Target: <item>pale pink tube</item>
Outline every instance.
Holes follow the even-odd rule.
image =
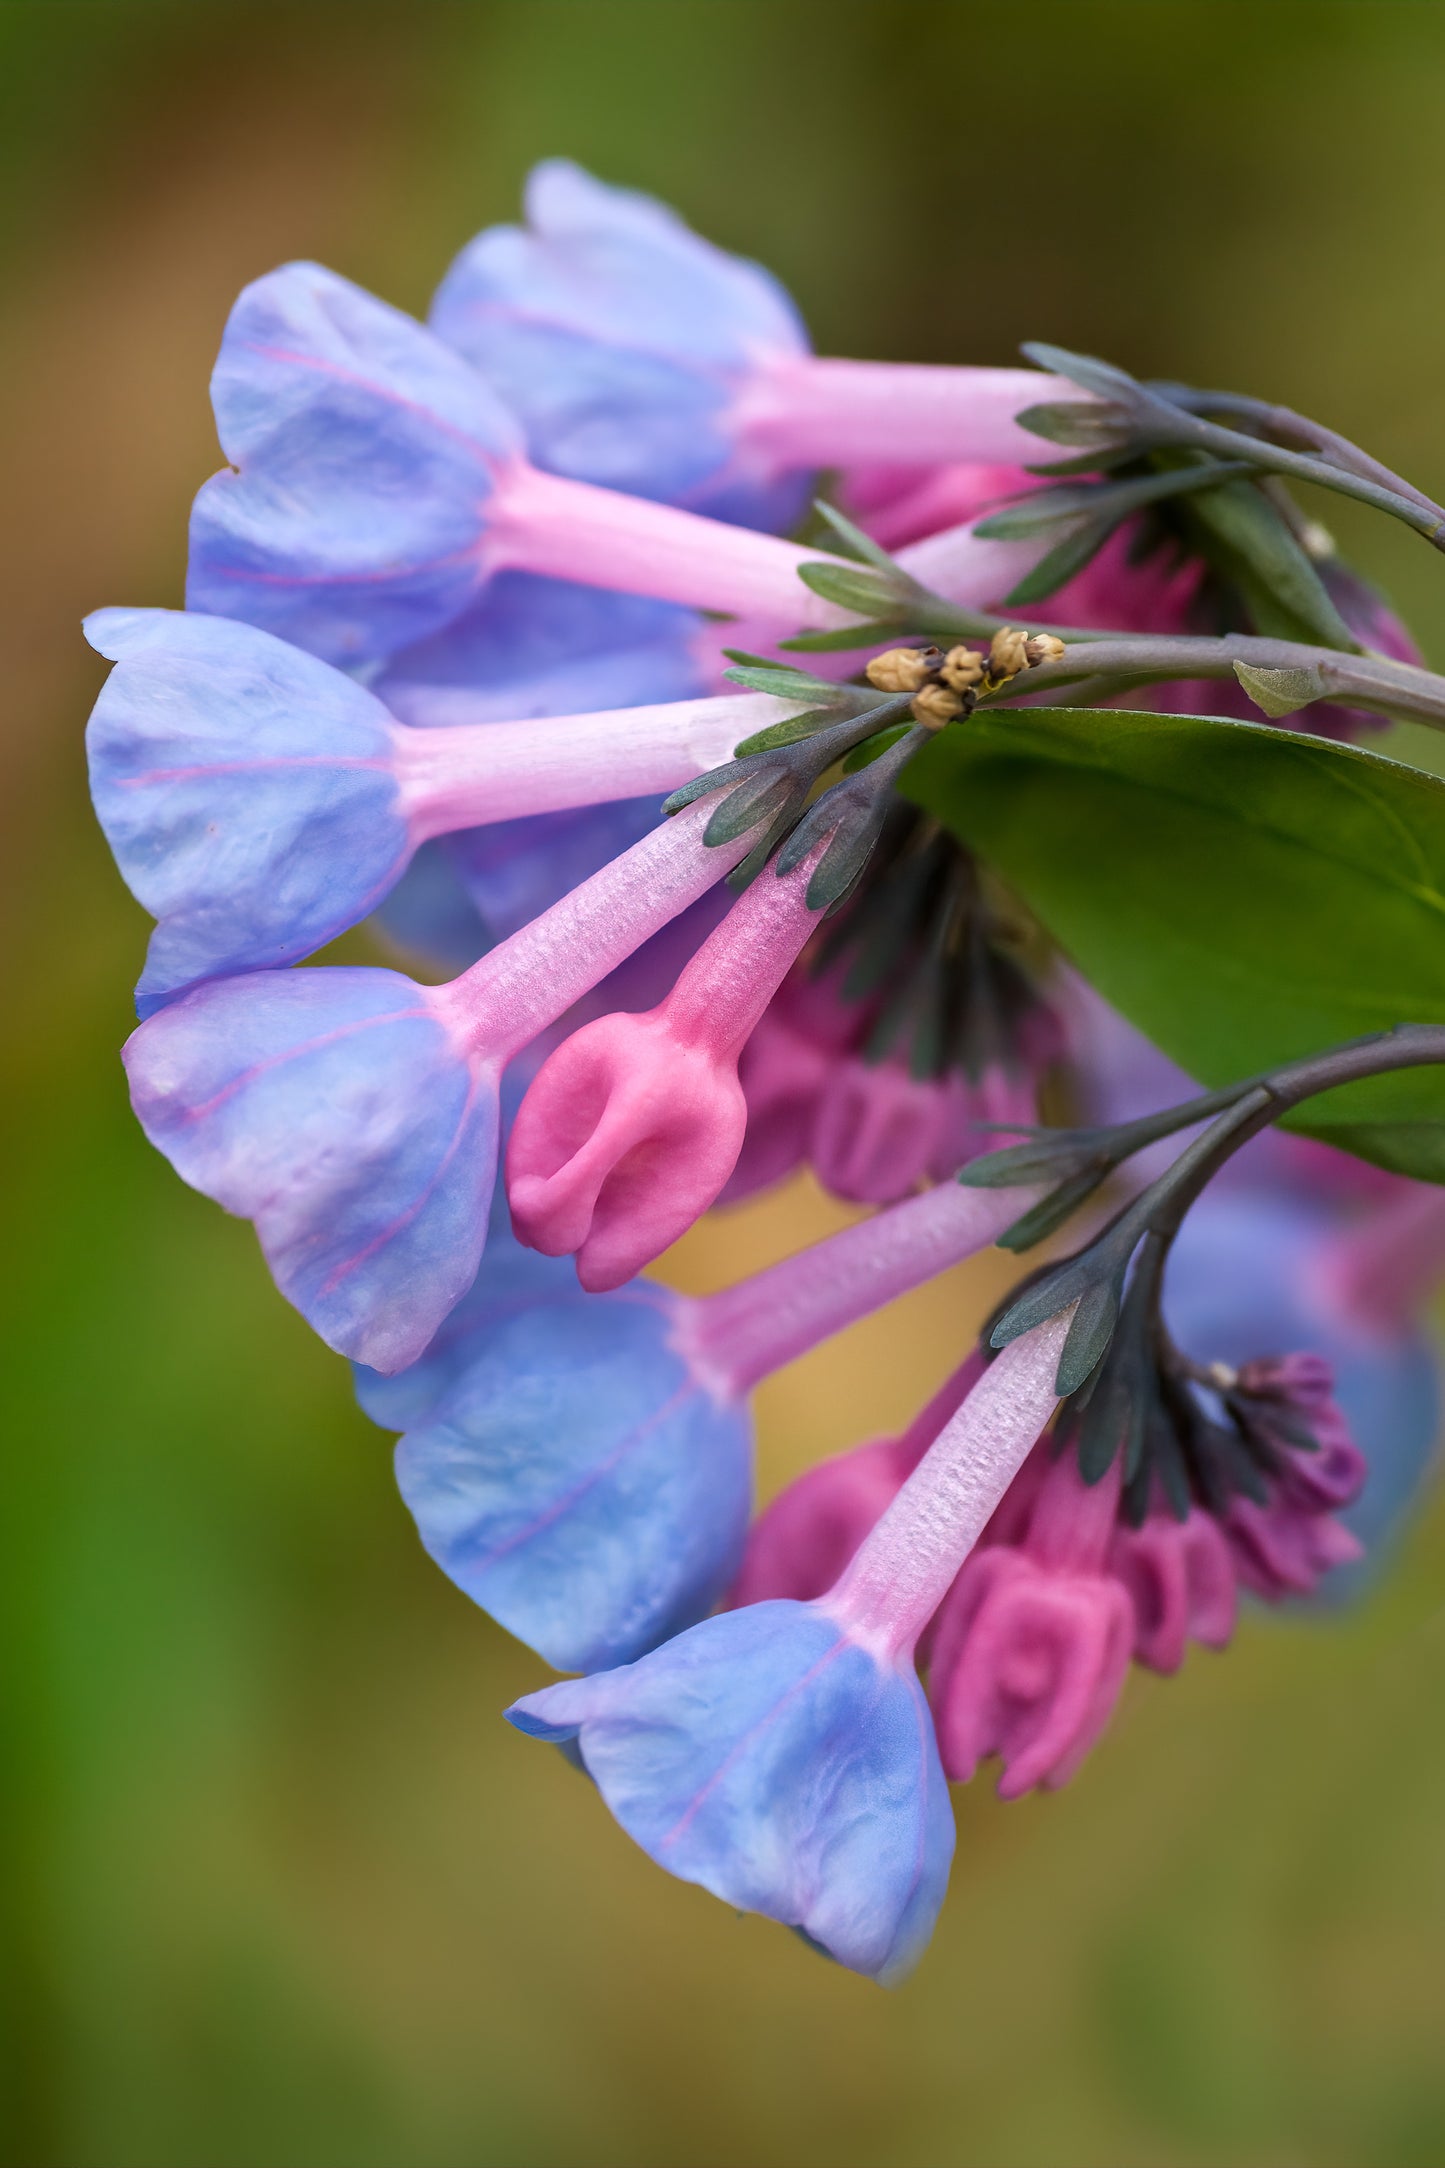
[[[1087,401],[1088,395],[1059,378],[1028,368],[988,368],[870,362],[779,353],[770,356],[747,380],[728,419],[738,444],[783,468],[850,466],[871,461],[929,466],[958,461],[1028,465],[1058,458],[1058,447],[1018,425],[1017,414],[1041,403]]]
[[[823,1603],[855,1637],[893,1661],[910,1652],[1051,1417],[1058,1401],[1054,1378],[1076,1304],[1011,1342],[995,1359],[887,1509]]]
[[[752,833],[712,848],[703,843],[703,832],[717,801],[711,794],[659,826],[431,997],[471,1054],[505,1061],[732,869],[751,848]]]
[[[954,1264],[986,1248],[1043,1193],[1037,1187],[985,1191],[950,1181],[906,1200],[732,1286],[689,1304],[683,1329],[688,1355],[723,1396],[738,1396],[815,1345]]]
[[[800,630],[834,630],[860,621],[859,614],[823,600],[798,579],[799,566],[824,561],[856,572],[857,565],[777,537],[543,472],[516,460],[499,471],[489,506],[483,557],[488,574],[508,566]],[[953,601],[976,606],[1000,600],[1043,552],[1046,542],[993,542],[976,537],[969,524],[899,552],[898,563],[926,585],[935,585]]]
[[[509,722],[468,722],[476,698],[464,689],[415,687],[407,693],[407,720],[392,735],[402,814],[414,846],[431,837],[527,815],[668,791],[729,760],[738,742],[804,710],[807,704],[760,694],[734,694],[640,707]]]

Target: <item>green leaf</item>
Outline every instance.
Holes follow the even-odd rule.
[[[1191,1075],[1212,1088],[1401,1021],[1445,1022],[1445,782],[1370,752],[1256,724],[1122,710],[979,709],[966,727],[940,733],[908,767],[901,789],[948,824],[1011,882],[1089,980]],[[1354,1084],[1307,1103],[1287,1124],[1404,1173],[1445,1182],[1445,1069],[1423,1068]]]

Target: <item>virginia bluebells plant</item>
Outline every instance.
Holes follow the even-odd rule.
[[[1186,788],[1189,760],[1246,759],[1262,793],[1292,742],[1291,804],[1319,778],[1321,860],[1383,865],[1406,833],[1422,869],[1399,913],[1445,878],[1445,786],[1351,743],[1393,716],[1445,724],[1445,685],[1288,489],[1301,478],[1358,498],[1440,545],[1445,511],[1343,438],[1288,410],[1034,347],[1027,367],[911,366],[818,357],[778,281],[694,235],[672,211],[554,159],[527,182],[525,225],[482,232],[443,276],[425,326],[321,266],[290,263],[246,288],[225,325],[211,390],[226,465],[196,496],[184,608],[100,607],[84,629],[111,667],[88,727],[94,803],[124,879],[155,922],[124,1059],[137,1118],[185,1181],[253,1224],[280,1291],[352,1365],[360,1404],[397,1442],[396,1480],[428,1554],[467,1597],[567,1678],[522,1697],[509,1719],[582,1763],[614,1817],[658,1863],[885,1983],[918,1961],[944,1898],[954,1837],[948,1787],[996,1760],[1002,1798],[1065,1785],[1100,1741],[1135,1664],[1163,1673],[1231,1641],[1242,1602],[1328,1602],[1361,1587],[1400,1537],[1436,1442],[1439,1371],[1421,1319],[1445,1262],[1445,1005],[1402,964],[1410,926],[1389,920],[1399,1000],[1339,959],[1299,1013],[1289,1003],[1325,936],[1284,873],[1253,926],[1230,899],[1215,815]],[[994,1244],[1030,1258],[979,1341],[962,1332],[908,1427],[814,1468],[755,1516],[749,1393],[762,1379],[956,1262]],[[837,1234],[709,1295],[683,1298],[648,1270],[697,1219],[803,1169],[864,1212]],[[1094,848],[1100,792],[1125,771],[1182,838],[1162,889],[1142,847]],[[1079,821],[1034,877],[1026,849],[1068,733]],[[368,921],[393,963],[307,961]],[[1164,948],[1175,886],[1191,906],[1191,963]]]

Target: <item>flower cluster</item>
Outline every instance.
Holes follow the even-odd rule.
[[[227,322],[212,389],[226,466],[195,499],[185,609],[102,608],[86,633],[113,666],[88,730],[95,805],[125,879],[155,920],[125,1059],[136,1116],[185,1181],[253,1223],[279,1289],[354,1367],[361,1405],[399,1438],[396,1477],[429,1555],[478,1605],[570,1678],[518,1702],[511,1721],[579,1757],[618,1820],[660,1863],[886,1981],[917,1959],[941,1903],[954,1836],[946,1782],[997,1756],[1005,1797],[1067,1780],[1106,1725],[1131,1659],[1161,1671],[1231,1638],[1238,1594],[1305,1596],[1382,1537],[1412,1491],[1435,1431],[1435,1371],[1413,1320],[1442,1242],[1435,1199],[1392,1177],[1360,1205],[1338,1156],[1259,1139],[1251,1187],[1206,1198],[1178,1234],[1166,1303],[1171,1331],[1198,1363],[1179,1390],[1220,1401],[1249,1481],[1075,1451],[1076,1403],[1059,1378],[1080,1298],[959,1367],[904,1434],[813,1470],[753,1523],[749,1390],[768,1373],[1019,1225],[1048,1185],[963,1186],[959,1168],[1038,1120],[1040,1091],[1165,1098],[1142,1042],[1070,981],[1015,898],[897,786],[924,741],[1066,653],[1065,639],[989,620],[973,641],[888,647],[854,670],[874,601],[867,564],[786,538],[825,468],[898,592],[963,612],[1006,606],[1033,581],[1059,626],[1187,631],[1231,602],[1164,480],[1062,569],[1035,501],[1058,380],[1041,371],[819,360],[777,282],[705,243],[662,207],[553,161],[531,176],[527,227],[489,229],[461,252],[422,326],[323,268],[293,263],[248,287]],[[802,1166],[873,1215],[730,1288],[689,1300],[641,1274],[704,1212]],[[299,964],[367,919],[417,968]],[[1335,570],[1340,609],[1406,657],[1409,641]],[[813,648],[819,675],[779,656],[786,636]]]

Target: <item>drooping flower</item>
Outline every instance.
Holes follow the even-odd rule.
[[[570,161],[552,159],[533,169],[526,187],[527,226],[487,228],[462,251],[438,289],[429,318],[434,331],[469,359],[519,416],[533,461],[548,470],[757,527],[788,528],[805,506],[807,470],[873,460],[1048,459],[1051,448],[1013,419],[1019,411],[1057,394],[1057,380],[1035,370],[949,368],[817,359],[790,298],[771,275],[712,246],[655,199],[601,183]]]
[[[758,1380],[902,1292],[988,1244],[1034,1193],[975,1192],[948,1183],[707,1298],[687,1298],[643,1280],[603,1297],[583,1296],[570,1272],[494,1236],[475,1286],[413,1369],[388,1379],[358,1372],[358,1397],[377,1422],[407,1431],[396,1450],[397,1479],[428,1551],[463,1591],[560,1669],[588,1670],[629,1661],[706,1614],[737,1572],[751,1507],[752,1443],[745,1398]]]
[[[1108,1552],[1119,1502],[1119,1463],[1092,1489],[1082,1484],[1072,1452],[1057,1458],[1035,1495],[1023,1541],[980,1548],[967,1561],[940,1611],[932,1645],[929,1690],[945,1769],[958,1782],[971,1780],[981,1759],[996,1755],[1003,1763],[998,1795],[1013,1799],[1034,1788],[1054,1789],[1071,1778],[1110,1719],[1134,1649],[1134,1611],[1127,1592],[1108,1570]]]
[[[794,627],[831,628],[854,618],[800,585],[796,569],[820,554],[774,537],[541,471],[526,460],[521,427],[471,367],[423,327],[328,270],[304,263],[285,266],[246,287],[231,313],[211,385],[219,433],[230,465],[202,487],[192,513],[187,606],[255,623],[336,663],[383,659],[456,622],[497,572],[512,568]],[[964,530],[919,546],[915,571],[947,577],[949,594],[988,599],[1011,585],[1034,547],[983,541]]]
[[[368,914],[387,895],[416,849],[432,837],[649,792],[653,825],[658,795],[727,760],[737,740],[800,709],[764,694],[738,694],[534,721],[467,720],[468,695],[452,695],[443,729],[399,724],[373,693],[315,657],[237,620],[157,610],[107,610],[86,621],[89,638],[117,664],[93,710],[88,737],[95,805],[124,875],[158,920],[138,997],[143,1016],[202,979],[298,961]],[[411,712],[424,722],[426,702],[414,692]]]
[[[1134,1660],[1157,1672],[1171,1674],[1180,1668],[1190,1640],[1214,1650],[1225,1648],[1233,1636],[1237,1607],[1237,1575],[1230,1547],[1219,1521],[1194,1504],[1182,1520],[1163,1502],[1155,1504],[1138,1528],[1122,1524],[1115,1527],[1108,1553],[1108,1573],[1126,1590],[1134,1614]]]
[[[935,1077],[915,1077],[899,1059],[870,1062],[856,1053],[834,1064],[820,1092],[810,1140],[810,1157],[822,1183],[836,1195],[862,1202],[886,1202],[906,1193],[924,1179],[941,1179],[978,1152],[1008,1141],[993,1131],[1015,1125],[1026,1129],[1038,1116],[1032,1080],[997,1069],[986,1074],[974,1088],[957,1069]]]
[[[1305,1350],[1326,1359],[1332,1379],[1332,1397],[1370,1472],[1357,1498],[1339,1511],[1342,1524],[1364,1547],[1367,1566],[1381,1564],[1433,1462],[1441,1431],[1442,1403],[1439,1363],[1416,1315],[1417,1291],[1387,1322],[1351,1298],[1349,1273],[1334,1275],[1334,1259],[1351,1257],[1374,1215],[1262,1187],[1215,1189],[1191,1209],[1171,1251],[1164,1299],[1171,1332],[1201,1360],[1239,1367],[1254,1360],[1262,1347]],[[1340,1560],[1326,1591],[1341,1595],[1359,1583],[1360,1571]]]
[[[925,1947],[945,1891],[955,1832],[928,1710],[910,1661],[915,1642],[1049,1414],[1066,1321],[1051,1321],[1006,1350],[963,1403],[834,1588],[818,1602],[765,1601],[709,1619],[632,1665],[528,1694],[507,1713],[518,1729],[575,1748],[616,1819],[659,1864],[734,1904],[784,1922],[851,1968],[891,1984],[909,1971]]]
[[[394,971],[354,967],[254,973],[204,983],[142,1023],[124,1050],[133,1104],[146,1133],[190,1184],[255,1224],[276,1282],[330,1346],[387,1372],[415,1360],[475,1277],[484,1242],[497,1160],[497,1085],[505,1063],[647,937],[715,883],[748,849],[747,835],[710,850],[702,840],[709,810],[705,800],[662,827],[450,984],[426,988]]]

